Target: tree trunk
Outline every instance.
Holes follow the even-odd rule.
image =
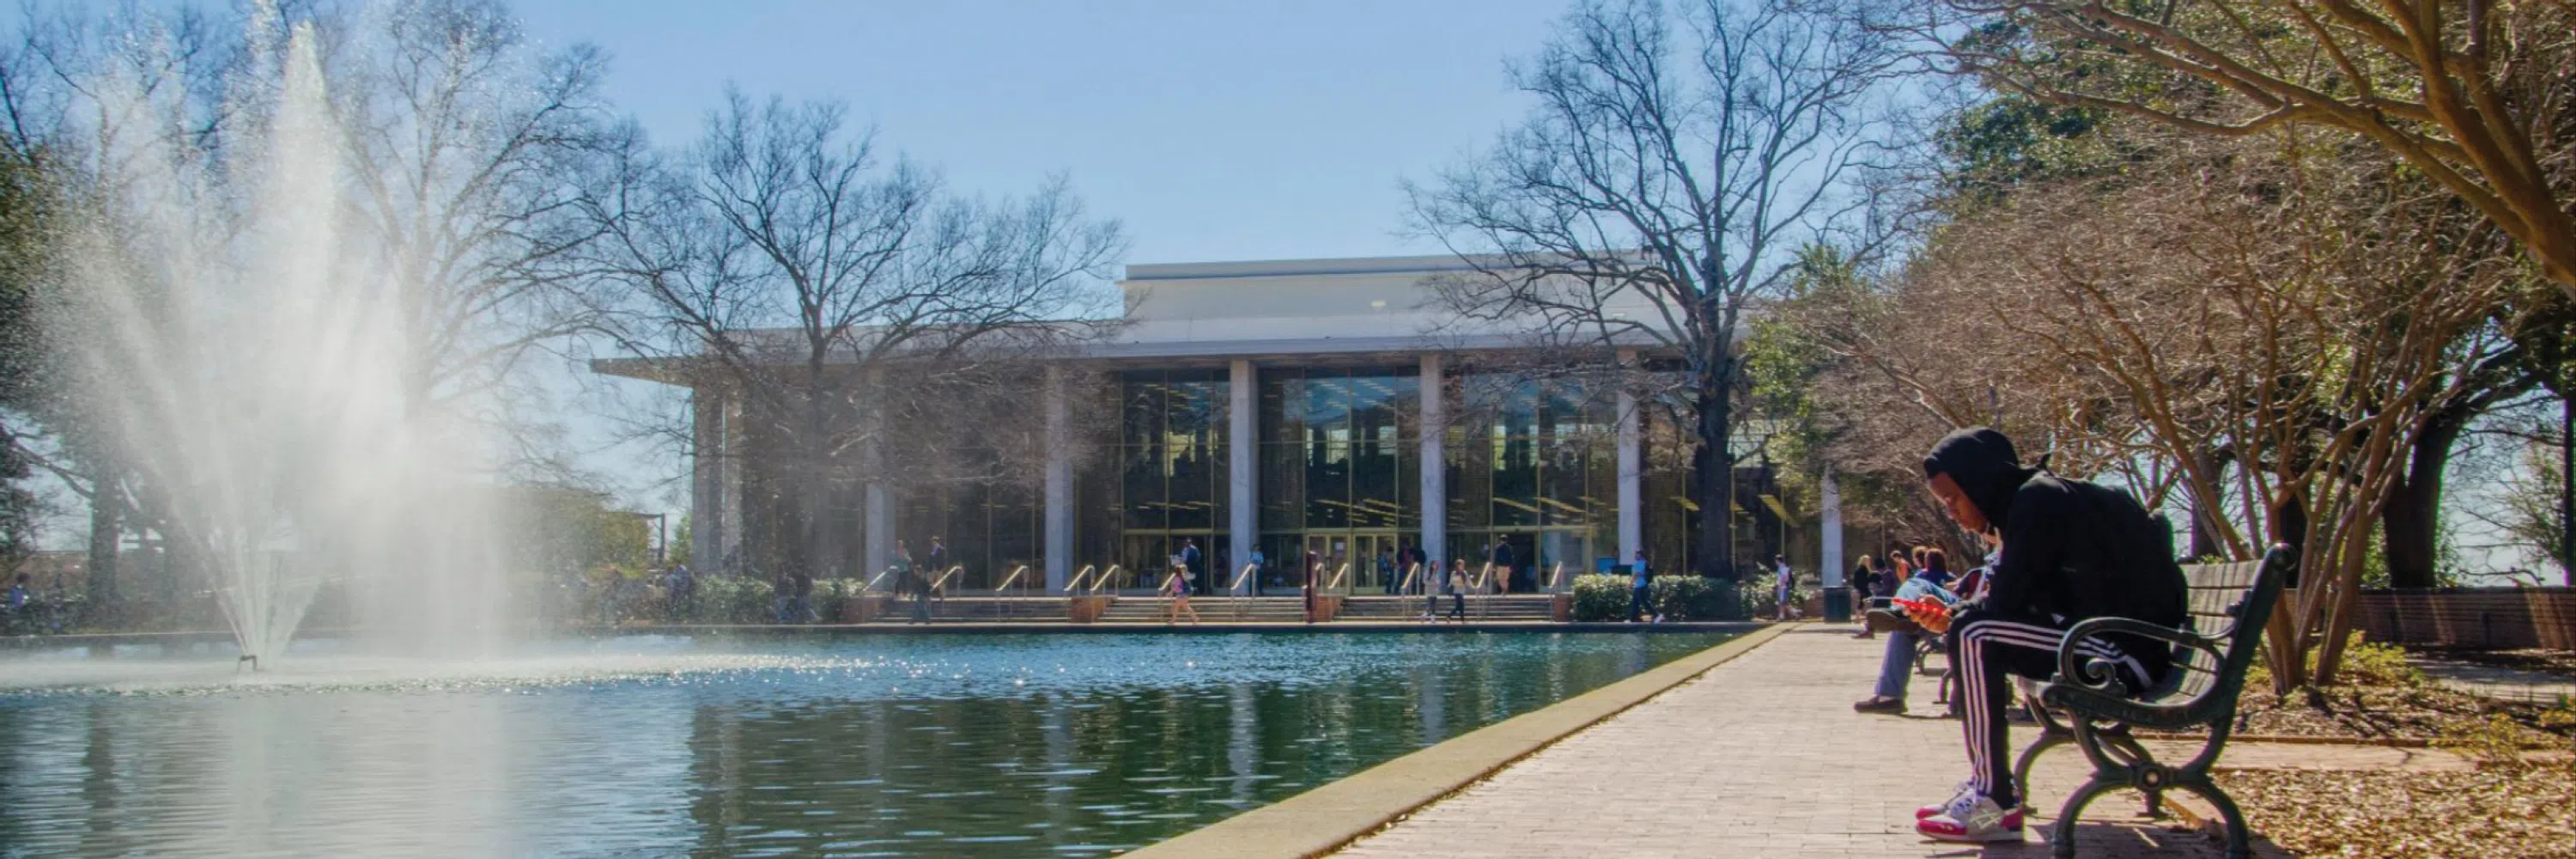
[[[1728,448],[1732,420],[1730,386],[1725,383],[1726,374],[1723,367],[1702,377],[1697,392],[1697,448],[1694,454],[1693,471],[1699,506],[1696,526],[1698,543],[1692,565],[1700,575],[1727,581],[1737,578],[1732,561],[1732,514],[1734,490],[1731,453]]]
[[[121,503],[116,486],[118,480],[104,469],[95,484],[91,500],[91,532],[88,546],[85,621],[96,624],[109,618],[118,602],[117,587],[118,552],[122,541]]]
[[[2560,480],[2560,557],[2566,584],[2576,588],[2576,397],[2562,392]]]
[[[2215,557],[2227,557],[2228,551],[2219,538],[2216,527],[2217,518],[2226,515],[2224,510],[2196,498],[2193,505],[2188,556],[2194,560]],[[2225,464],[2225,455],[2212,451],[2205,451],[2199,454],[2202,472],[2212,475],[2211,481],[2223,484],[2222,475]]]
[[[807,557],[805,561],[807,574],[817,579],[837,576],[839,571],[839,536],[831,512],[835,470],[831,461],[829,423],[822,391],[817,389],[812,394],[804,429],[806,466],[797,478]]]
[[[2381,514],[2390,587],[2400,588],[2427,588],[2435,586],[2438,507],[2443,474],[2457,439],[2466,426],[2467,416],[2447,411],[2430,420],[2409,455],[2404,473],[2396,476],[2388,502]]]

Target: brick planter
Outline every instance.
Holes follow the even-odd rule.
[[[866,623],[884,615],[886,606],[890,598],[887,594],[862,594],[843,601],[838,622],[848,624]]]
[[[1116,597],[1103,595],[1068,596],[1067,615],[1069,622],[1087,624],[1097,622]]]

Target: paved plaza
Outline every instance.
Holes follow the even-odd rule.
[[[2046,856],[2045,830],[2055,809],[2085,772],[2080,753],[2067,746],[2046,756],[2034,774],[2032,830],[2026,844],[1980,847],[1926,842],[1911,831],[1911,808],[1944,798],[1964,773],[1958,722],[1937,716],[1931,678],[1917,678],[1911,717],[1859,716],[1849,705],[1870,692],[1882,641],[1851,639],[1851,626],[1806,625],[1635,708],[1558,743],[1345,849],[1351,857],[1852,857]],[[2216,841],[2139,818],[2135,793],[2097,799],[2078,840],[2081,857],[2220,856]],[[2447,752],[2369,747],[2239,743],[2231,746],[2221,766],[2363,769],[2460,767],[2467,763]],[[2286,855],[2258,839],[2258,856]],[[2016,727],[2017,745],[2037,732]]]

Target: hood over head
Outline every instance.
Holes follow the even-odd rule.
[[[1942,474],[1950,475],[1989,522],[1999,529],[2007,517],[2012,496],[2039,469],[2022,467],[2010,438],[1989,427],[1972,427],[1952,432],[1937,443],[1924,461],[1925,479]]]

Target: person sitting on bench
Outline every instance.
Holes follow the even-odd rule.
[[[1996,531],[2002,547],[1981,599],[1963,602],[1947,618],[1916,616],[1930,630],[1948,634],[1952,669],[1958,673],[1970,777],[1946,802],[1917,809],[1917,831],[1932,839],[1957,842],[2020,840],[2023,827],[2021,800],[2011,776],[2005,710],[2013,674],[2043,680],[2054,675],[2065,630],[2079,621],[2102,616],[2125,616],[2164,626],[2181,626],[2186,616],[2186,580],[2172,553],[2172,532],[2125,492],[2022,466],[2009,438],[1991,428],[1954,431],[1937,444],[1923,463],[1928,487],[1954,521],[1970,532]],[[2077,643],[2078,654],[2112,667],[2111,678],[2133,695],[2152,687],[2173,664],[2170,645],[2151,639],[2114,632]]]

